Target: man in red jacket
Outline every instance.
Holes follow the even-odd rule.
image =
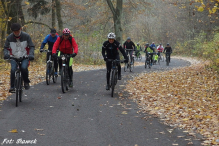
[[[62,55],[63,54],[70,54],[70,57],[75,57],[77,55],[78,51],[78,46],[75,40],[70,34],[70,30],[67,28],[66,27],[63,31],[63,36],[58,37],[56,41],[53,46],[52,53],[54,58],[57,58],[56,52],[58,48]],[[69,68],[70,83],[70,87],[74,86],[73,85],[72,78],[73,80],[73,70],[71,65]],[[70,58],[66,59],[68,60],[67,64],[69,64]]]

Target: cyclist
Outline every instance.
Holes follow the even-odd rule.
[[[112,66],[111,62],[107,62],[107,59],[115,59],[120,60],[120,58],[118,50],[118,48],[123,55],[125,59],[126,64],[128,61],[128,57],[124,50],[119,42],[115,40],[116,36],[115,34],[111,32],[111,33],[108,34],[108,41],[106,41],[103,43],[102,50],[102,55],[105,61],[106,61],[107,75],[107,81],[106,90],[109,90],[110,88],[109,82],[110,76],[110,74]],[[118,65],[118,80],[121,80],[121,66],[119,62]]]
[[[164,52],[169,53],[169,63],[170,61],[170,56],[172,52],[172,49],[170,45],[169,44],[168,42],[166,47],[165,47],[163,52],[166,53]]]
[[[14,57],[13,58],[19,59],[24,57],[26,58],[28,55],[28,57],[29,58],[25,59],[22,60],[21,69],[22,76],[24,83],[24,87],[27,91],[30,87],[30,84],[29,86],[30,81],[28,77],[28,68],[29,60],[34,60],[34,49],[35,47],[32,41],[30,35],[22,31],[22,28],[20,24],[18,23],[13,23],[11,26],[12,33],[8,36],[4,45],[4,59],[10,59],[10,55]],[[15,60],[11,60],[10,62],[11,64],[10,83],[10,87],[9,92],[14,93],[15,91],[15,84],[14,86],[15,78],[15,72],[17,68],[17,64]]]
[[[152,44],[149,46],[155,49],[156,47],[155,43],[153,41]]]
[[[72,54],[69,56],[74,57],[78,54],[78,46],[74,38],[70,33],[70,30],[68,28],[64,28],[66,29],[63,29],[63,36],[59,36],[53,46],[52,53],[54,58],[57,58],[58,57],[56,53],[58,48],[59,48],[60,53],[67,54]],[[69,86],[72,87],[73,85],[73,80],[72,82],[73,76],[73,71],[72,66],[67,65],[69,66],[69,70],[70,84]],[[70,58],[68,58],[67,64],[69,64]],[[61,68],[60,69],[61,71]]]
[[[144,52],[146,53],[146,57],[150,57],[148,56],[151,55],[151,65],[152,67],[153,59],[153,54],[155,51],[153,50],[155,49],[150,46],[149,46],[148,42],[145,46],[145,48]]]
[[[126,50],[126,51],[127,56],[129,52],[129,54],[131,59],[131,65],[133,61],[133,59],[132,55],[135,48],[135,44],[132,42],[130,37],[129,36],[125,42],[124,41],[123,48],[125,49],[129,49],[131,50]]]
[[[48,50],[51,52],[47,52],[47,61],[49,60],[49,56],[52,55],[52,51],[51,53],[54,44],[58,37],[59,37],[58,34],[57,34],[55,29],[51,29],[51,30],[50,34],[47,35],[41,45],[40,50],[41,54],[43,51],[44,46],[45,48],[46,43],[48,43]],[[54,63],[55,73],[53,74],[57,75],[58,62],[57,59],[50,58],[53,60],[54,60]]]
[[[159,57],[161,52],[162,53],[164,49],[161,43],[160,44],[157,48],[158,54]]]
[[[138,42],[137,45],[135,48],[135,56],[138,57],[139,57],[140,53],[140,51],[142,51],[141,47]]]

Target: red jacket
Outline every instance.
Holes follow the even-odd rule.
[[[68,40],[63,39],[60,45],[60,42],[61,40],[59,36],[58,38],[54,44],[53,46],[52,53],[53,54],[55,54],[58,48],[59,48],[60,51],[65,54],[73,54],[73,50],[74,48],[74,53],[76,53],[77,55],[78,51],[78,46],[74,38],[72,36],[72,46],[69,40],[67,39]]]

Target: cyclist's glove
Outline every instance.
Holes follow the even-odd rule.
[[[70,55],[72,56],[70,57],[74,57],[78,54],[74,53]]]
[[[4,59],[9,59],[10,57],[9,53],[8,55],[7,53],[4,57]]]
[[[43,51],[42,47],[40,50],[41,54]]]
[[[33,60],[34,60],[34,56],[33,55],[29,55],[28,58],[30,61]]]
[[[55,53],[51,55],[53,56],[52,57],[55,59],[57,58],[57,54]]]

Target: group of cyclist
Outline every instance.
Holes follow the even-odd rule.
[[[22,76],[24,83],[24,87],[27,91],[30,87],[30,84],[29,86],[30,81],[28,75],[29,71],[28,70],[29,61],[34,60],[34,51],[35,47],[32,41],[30,35],[22,31],[22,26],[18,23],[14,23],[11,25],[11,29],[12,33],[6,38],[6,41],[4,47],[4,59],[8,60],[9,58],[10,60],[11,65],[10,82],[10,87],[9,92],[14,93],[15,91],[15,72],[17,68],[17,64],[15,60],[18,59],[22,59],[21,64],[21,68],[20,68]],[[62,33],[62,36],[58,36],[55,29],[51,29],[51,33],[47,35],[42,43],[40,48],[40,52],[43,52],[43,49],[47,42],[48,44],[47,61],[49,57],[49,55],[52,55],[52,60],[54,60],[55,75],[56,73],[57,75],[58,61],[58,55],[62,54],[70,54],[70,57],[74,57],[77,55],[78,51],[78,46],[75,40],[72,36],[69,29],[65,28]],[[72,80],[73,76],[73,73],[72,66],[69,66],[69,69],[70,87],[73,86]],[[67,64],[69,64],[70,59],[69,58]],[[57,53],[57,49],[59,49],[59,53]],[[61,69],[61,65],[58,67],[60,67],[59,72]]]
[[[17,68],[16,60],[11,59],[12,57],[16,59],[23,58],[21,65],[21,70],[22,76],[24,83],[24,87],[27,91],[30,87],[30,81],[28,77],[28,67],[29,61],[34,60],[34,51],[35,47],[32,41],[30,35],[22,31],[22,26],[18,23],[13,23],[11,26],[12,33],[7,37],[4,47],[4,59],[10,59],[11,67],[10,83],[10,87],[9,92],[15,92],[15,84],[14,86],[15,78],[15,72]],[[55,75],[58,75],[58,65],[59,67],[59,75],[61,70],[61,61],[57,58],[62,54],[68,54],[72,57],[75,57],[78,53],[78,46],[76,42],[69,29],[65,28],[62,32],[62,36],[58,35],[55,29],[51,29],[50,34],[47,35],[43,41],[40,48],[40,52],[42,53],[45,46],[48,42],[47,62],[50,56],[52,56],[52,60],[54,61]],[[122,46],[116,39],[116,35],[112,32],[108,34],[108,40],[103,43],[102,50],[102,56],[106,62],[107,76],[106,75],[107,81],[106,90],[109,90],[110,88],[109,82],[111,69],[112,68],[111,63],[107,60],[111,59],[115,59],[120,60],[118,49],[124,57],[124,62],[127,63],[130,59],[133,64],[133,52],[140,53],[142,49],[138,42],[136,46],[129,36]],[[148,55],[152,55],[152,59],[156,47],[154,43],[150,45],[147,43],[145,46],[144,52]],[[164,50],[161,44],[157,47],[158,55],[162,52],[168,52],[172,53],[172,49],[168,43]],[[70,87],[73,86],[73,71],[72,66],[69,66]],[[118,62],[118,80],[121,80],[121,66]],[[67,64],[69,64],[70,58],[68,58]],[[129,53],[130,58],[127,57]]]

